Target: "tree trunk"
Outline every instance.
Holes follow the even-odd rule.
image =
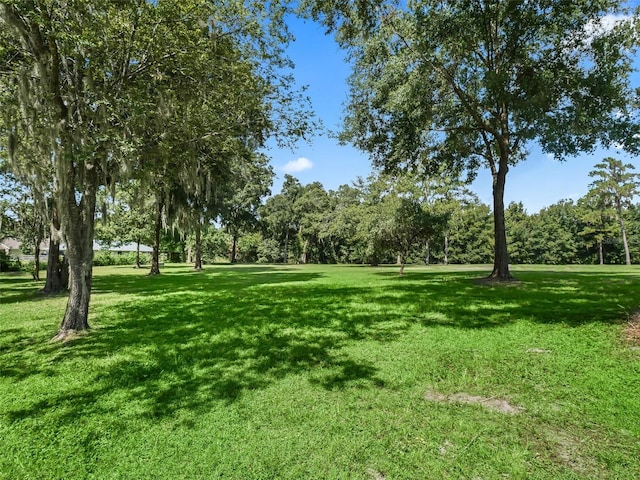
[[[59,293],[60,292],[68,289],[68,265],[65,260],[61,261],[60,258],[60,243],[52,237],[49,238],[49,245],[46,281],[42,293],[49,294]]]
[[[400,253],[398,253],[397,259],[398,263],[400,266],[399,272],[399,276],[403,276],[404,274],[405,264],[405,260],[406,256],[404,254]]]
[[[603,241],[599,239],[598,243],[599,263],[600,265],[604,265],[604,258]]]
[[[287,228],[285,236],[284,259],[284,263],[287,264],[288,262],[288,252],[289,236],[289,232],[288,228]]]
[[[625,259],[626,265],[631,265],[631,260],[629,248],[627,238],[625,225],[621,209],[620,209],[618,213],[619,217],[619,222],[620,224],[623,243],[625,254]]]
[[[198,220],[195,233],[195,254],[194,271],[202,271],[202,259],[201,236],[201,224],[199,220]]]
[[[154,230],[153,250],[152,252],[151,267],[149,275],[159,275],[160,273],[159,251],[160,243],[160,237],[162,226],[162,217],[164,205],[164,201],[158,196],[156,199],[156,216]]]
[[[61,159],[61,168],[66,168],[66,174],[70,184],[63,186],[59,192],[58,211],[63,229],[63,234],[67,248],[66,254],[69,264],[69,296],[65,313],[58,333],[53,340],[64,340],[72,333],[89,329],[88,316],[92,278],[93,245],[96,199],[98,180],[95,166],[88,162],[80,167],[85,169],[82,185],[83,191],[78,204],[75,186],[75,168],[70,159]]]
[[[425,265],[429,265],[430,263],[430,244],[428,239],[425,244]]]
[[[444,233],[444,257],[443,262],[444,260],[444,265],[448,265],[449,242],[449,231],[447,228]]]
[[[34,281],[40,281],[40,244],[42,240],[40,237],[34,239],[34,270],[32,274]]]
[[[237,249],[238,235],[235,231],[232,235],[232,246],[229,259],[231,264],[237,263]],[[285,255],[286,257],[286,252]]]
[[[307,240],[303,242],[303,250],[301,254],[300,261],[301,264],[306,264],[307,262],[307,256],[308,240]]]
[[[141,268],[140,253],[140,240],[142,240],[138,237],[137,239],[136,237],[136,250],[135,267],[133,267],[138,269]]]
[[[65,291],[69,288],[69,277],[68,260],[66,256],[61,259],[60,249],[61,229],[57,206],[54,198],[51,205],[51,215],[47,269],[45,285],[42,292],[46,294],[54,294]]]
[[[493,175],[494,231],[495,244],[494,249],[494,265],[493,270],[489,278],[494,280],[503,281],[507,281],[512,279],[509,269],[509,260],[507,248],[506,230],[505,223],[504,194],[506,177],[508,170],[507,154],[502,151],[499,168]]]

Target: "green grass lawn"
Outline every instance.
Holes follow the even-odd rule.
[[[622,339],[627,318],[640,304],[640,267],[513,267],[520,284],[496,287],[474,283],[489,267],[412,267],[401,279],[395,267],[329,266],[210,266],[198,274],[186,266],[167,266],[158,278],[128,267],[96,268],[90,316],[91,334],[65,343],[49,343],[63,315],[66,298],[39,296],[39,285],[22,276],[0,274],[0,479],[150,478],[325,479],[515,479],[640,478],[640,350]]]

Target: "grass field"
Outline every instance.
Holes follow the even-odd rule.
[[[210,266],[198,274],[186,266],[166,266],[158,278],[127,267],[96,268],[90,316],[91,334],[63,344],[48,342],[62,317],[66,298],[37,295],[39,285],[22,276],[0,275],[0,478],[7,479],[164,479],[430,479],[449,478],[472,479],[636,479],[640,478],[640,350],[623,339],[628,316],[640,306],[640,267],[513,267],[521,283],[497,287],[473,282],[487,273],[487,267],[413,267],[400,279],[395,267],[327,266]]]

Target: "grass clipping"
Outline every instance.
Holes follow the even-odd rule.
[[[427,390],[424,395],[425,400],[439,402],[455,403],[474,404],[481,405],[489,410],[505,414],[517,414],[523,411],[524,408],[510,404],[508,401],[495,397],[489,397],[475,396],[464,393],[459,393],[447,395],[435,391]]]

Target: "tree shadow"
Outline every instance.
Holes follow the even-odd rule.
[[[123,291],[136,293],[135,302],[93,307],[93,316],[100,319],[100,326],[87,337],[59,346],[30,344],[23,338],[1,351],[5,361],[1,374],[18,380],[30,375],[56,376],[62,366],[69,363],[110,359],[83,387],[61,392],[26,408],[8,413],[11,421],[46,414],[54,409],[61,421],[71,420],[81,412],[102,412],[106,404],[101,399],[115,393],[140,406],[144,414],[154,418],[172,414],[179,409],[208,409],[213,401],[234,402],[246,391],[265,388],[285,376],[314,372],[313,383],[329,390],[345,388],[350,384],[374,386],[380,383],[376,378],[376,368],[368,362],[354,359],[340,350],[351,340],[364,338],[386,341],[399,336],[408,326],[373,313],[350,313],[349,299],[366,293],[366,289],[356,288],[348,289],[316,284],[312,281],[322,276],[318,273],[275,269],[240,269],[204,274],[183,273],[151,279],[133,280],[130,275],[104,277],[96,282],[96,291],[101,293]],[[51,357],[49,361],[36,366],[30,360],[34,355]]]
[[[523,283],[507,287],[476,285],[477,271],[459,272],[427,271],[410,273],[400,278],[392,272],[373,272],[384,280],[368,285],[359,283],[354,286],[323,282],[323,274],[303,269],[264,266],[216,268],[202,272],[171,271],[158,277],[143,277],[125,273],[95,278],[95,294],[125,293],[136,298],[114,303],[96,303],[91,311],[99,326],[87,337],[61,345],[41,344],[15,330],[13,342],[0,343],[0,375],[21,380],[31,375],[58,376],[65,365],[98,362],[100,367],[86,373],[82,386],[57,391],[25,408],[6,413],[11,421],[48,414],[68,422],[83,414],[116,412],[123,402],[137,407],[126,411],[158,419],[185,409],[196,412],[212,408],[213,401],[235,402],[247,392],[266,388],[286,376],[301,375],[320,388],[336,391],[350,387],[378,388],[384,385],[374,363],[348,355],[350,345],[357,341],[392,342],[415,326],[466,329],[495,328],[525,319],[542,323],[562,323],[572,327],[589,321],[610,322],[620,321],[620,309],[640,304],[636,276],[611,274],[606,278],[615,285],[603,285],[601,275],[548,272],[517,272]],[[116,396],[119,402],[105,400]]]
[[[519,282],[497,283],[477,283],[477,272],[413,272],[402,277],[395,276],[389,272],[374,273],[389,278],[391,282],[387,291],[387,301],[402,305],[412,301],[422,312],[416,316],[424,326],[446,325],[457,328],[489,328],[508,324],[524,319],[540,323],[560,323],[572,327],[592,322],[605,323],[617,323],[640,305],[640,293],[637,276],[626,273],[602,272],[587,273],[561,272],[551,270],[523,271],[515,270]]]

